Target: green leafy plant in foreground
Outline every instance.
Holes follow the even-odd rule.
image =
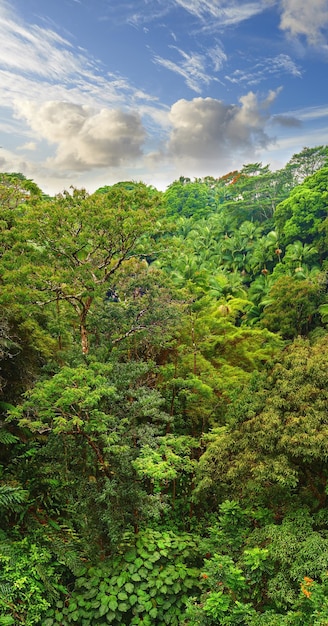
[[[25,626],[40,625],[45,612],[53,602],[65,589],[60,585],[58,565],[53,562],[52,556],[46,548],[29,543],[28,538],[15,542],[10,542],[0,534],[0,626],[12,625],[17,626],[21,624]]]
[[[256,613],[251,604],[246,603],[242,600],[247,590],[247,580],[245,574],[240,567],[236,565],[231,557],[221,554],[214,554],[212,558],[208,560],[201,575],[203,592],[199,600],[196,598],[190,598],[188,605],[185,624],[189,626],[210,626],[218,624],[229,626],[235,626],[238,624],[246,625],[245,619]]]
[[[56,608],[49,611],[47,619],[43,622],[44,626],[64,626],[75,623],[80,626],[118,624],[133,626],[143,625],[178,626],[189,596],[199,592],[199,568],[194,566],[198,562],[199,554],[196,540],[187,534],[177,535],[172,532],[161,533],[148,529],[135,537],[126,537],[126,543],[121,545],[119,552],[115,557],[86,570],[83,576],[77,578],[75,588],[67,602],[57,601]]]

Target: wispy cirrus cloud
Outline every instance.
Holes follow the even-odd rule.
[[[70,42],[49,28],[42,28],[34,24],[27,26],[20,22],[8,3],[3,0],[0,4],[0,24],[1,54],[0,65],[2,69],[6,69],[12,72],[22,73],[26,76],[33,76],[53,82],[72,75],[77,71],[81,71],[81,66],[85,64],[86,59],[73,52]],[[91,64],[88,59],[87,68],[90,73]]]
[[[131,23],[137,25],[147,22],[152,22],[164,17],[176,8],[184,10],[199,21],[199,28],[207,32],[219,32],[230,26],[235,26],[260,14],[269,9],[274,9],[281,14],[280,28],[292,37],[304,36],[309,44],[324,46],[326,32],[328,25],[328,9],[327,0],[222,0],[149,0],[135,0],[122,8],[110,6],[110,15],[118,16],[121,10],[122,16]]]
[[[206,71],[205,59],[203,55],[195,53],[187,53],[180,49],[172,46],[179,54],[181,58],[178,62],[155,55],[153,62],[183,77],[186,84],[189,88],[197,93],[201,93],[203,85],[208,85],[212,80]]]
[[[210,18],[215,18],[216,27],[222,27],[237,24],[258,14],[275,4],[276,0],[256,0],[245,2],[245,0],[136,0],[123,4],[114,4],[109,3],[107,7],[107,13],[103,19],[114,19],[117,23],[127,22],[136,26],[156,21],[163,18],[170,12],[180,8],[184,10],[194,17],[204,22]]]
[[[107,2],[102,8],[102,15],[100,21],[110,21],[116,25],[128,24],[137,27],[161,20],[171,11],[175,4],[175,0],[128,0],[123,2]]]
[[[226,55],[221,47],[218,45],[208,50],[206,54],[196,53],[188,53],[175,46],[170,46],[171,50],[177,51],[181,58],[175,61],[154,54],[153,62],[183,77],[186,84],[189,88],[197,93],[201,93],[204,86],[208,86],[212,82],[219,81],[214,73],[221,69],[227,59]]]
[[[275,57],[262,59],[253,64],[251,68],[234,70],[231,74],[225,76],[226,80],[232,83],[253,85],[258,84],[264,80],[270,79],[274,76],[278,77],[284,74],[288,74],[298,78],[302,77],[302,72],[298,65],[293,61],[289,55],[285,54],[280,54]]]
[[[0,34],[1,46],[0,69],[0,95],[2,104],[8,105],[20,96],[25,97],[28,92],[32,98],[61,99],[74,102],[77,98],[85,104],[106,103],[131,106],[141,99],[150,101],[155,99],[134,86],[124,77],[118,74],[106,72],[95,59],[83,52],[53,30],[32,24],[24,25],[5,0],[0,0]]]
[[[222,47],[220,45],[216,45],[211,49],[209,49],[207,54],[212,63],[214,71],[217,72],[222,69],[228,58]]]
[[[328,105],[323,105],[319,106],[313,106],[295,110],[286,112],[286,115],[292,116],[297,118],[302,121],[314,121],[320,119],[328,118]]]
[[[269,7],[274,5],[275,0],[259,0],[251,2],[228,0],[175,0],[176,5],[180,6],[190,13],[202,20],[206,20],[208,17],[215,18],[215,27],[221,27],[237,24],[254,16],[264,11]]]

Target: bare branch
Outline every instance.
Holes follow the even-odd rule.
[[[122,336],[112,341],[113,344],[116,344],[124,340],[124,339],[137,332],[141,332],[139,331],[144,330],[148,327],[144,325],[137,325],[139,326],[135,326],[128,331]]]

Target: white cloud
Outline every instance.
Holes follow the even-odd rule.
[[[273,5],[275,0],[259,0],[251,2],[239,2],[232,0],[175,0],[176,4],[201,19],[208,19],[209,16],[216,19],[216,28],[239,23],[256,15],[262,12],[269,7]]]
[[[108,4],[107,8],[108,14],[102,19],[109,19],[114,20],[118,23],[127,22],[135,26],[163,19],[168,13],[176,8],[181,8],[203,22],[203,23],[210,18],[215,18],[216,22],[216,27],[223,27],[233,24],[237,24],[263,11],[274,4],[276,0],[255,0],[251,1],[237,0],[134,0],[133,2],[127,3]]]
[[[255,85],[274,76],[279,77],[284,74],[288,74],[300,78],[302,74],[301,70],[288,54],[280,54],[275,57],[269,58],[264,58],[257,62],[252,64],[251,69],[237,69],[225,76],[226,80],[235,84],[245,83],[249,85]]]
[[[1,123],[0,128],[6,135],[2,141],[7,147],[14,145],[13,137],[20,142],[17,150],[31,151],[36,136],[38,140],[45,139],[56,151],[55,155],[46,160],[44,145],[42,153],[36,154],[49,169],[55,164],[58,171],[65,175],[64,168],[79,171],[108,166],[117,168],[120,164],[140,157],[146,134],[141,121],[142,110],[146,111],[148,124],[152,124],[154,133],[165,109],[156,99],[141,89],[137,88],[124,77],[98,68],[98,63],[79,47],[75,49],[69,41],[50,29],[24,23],[6,1],[0,0],[0,29],[1,45],[0,68],[0,98],[5,121]]]
[[[177,48],[172,46],[172,48],[176,49],[182,57],[182,61],[176,62],[164,58],[159,56],[154,56],[154,62],[179,75],[182,76],[186,84],[189,88],[197,93],[201,93],[201,85],[208,85],[212,79],[207,73],[205,67],[205,58],[199,54],[189,54]]]
[[[20,155],[17,155],[11,151],[1,146],[0,149],[0,171],[5,172],[9,172],[13,171],[18,172],[28,172],[29,168],[28,162],[23,159]]]
[[[34,24],[24,24],[4,0],[0,0],[0,35],[1,45],[0,68],[0,96],[2,105],[10,106],[15,99],[29,95],[30,100],[60,100],[100,106],[118,105],[132,106],[138,101],[143,100],[147,102],[156,101],[153,97],[137,88],[124,77],[105,71],[98,62],[80,48],[74,48],[71,43],[49,28],[42,28]]]
[[[56,155],[48,159],[48,164],[73,171],[81,171],[104,167],[117,167],[142,155],[142,145],[145,139],[145,132],[138,114],[114,109],[104,109],[95,112],[90,107],[64,102],[49,101],[40,105],[30,101],[21,101],[16,103],[17,116],[24,119],[40,140],[44,139],[56,146]]]
[[[327,0],[281,0],[281,8],[282,10],[280,28],[283,30],[288,31],[291,35],[296,37],[300,35],[305,36],[311,46],[324,43],[324,32],[328,25],[328,4]]]
[[[154,62],[183,77],[186,84],[190,89],[200,94],[204,86],[208,86],[212,82],[218,81],[217,77],[210,72],[210,68],[216,72],[220,70],[227,59],[226,55],[220,46],[216,45],[215,47],[209,49],[206,54],[192,53],[188,53],[175,46],[170,46],[170,48],[177,51],[182,59],[177,62],[155,55]]]
[[[288,110],[283,113],[284,116],[295,118],[299,120],[308,124],[312,123],[316,124],[317,120],[327,118],[328,121],[328,105],[322,105],[320,106],[311,106],[299,109]]]
[[[127,22],[134,26],[160,20],[164,18],[168,14],[171,9],[172,3],[175,0],[133,0],[132,2],[126,3],[108,3],[107,9],[108,15],[103,19],[109,19],[113,20],[117,23],[123,23]]]
[[[217,45],[216,46],[208,51],[208,55],[213,65],[214,71],[219,72],[217,71],[221,70],[224,64],[227,60],[227,56],[221,46]]]
[[[322,118],[328,118],[328,108],[327,104],[322,106],[308,107],[306,109],[302,109],[298,111],[295,113],[299,119],[303,120],[304,121],[311,121],[316,120]]]
[[[37,147],[37,143],[33,141],[29,141],[31,142],[26,142],[26,143],[18,147],[19,150],[22,150],[35,151]]]
[[[1,66],[12,71],[24,71],[24,75],[31,74],[41,77],[46,77],[58,80],[75,72],[80,63],[74,57],[70,49],[70,44],[51,29],[44,29],[32,24],[27,28],[18,22],[16,16],[11,14],[7,4],[3,4],[1,8],[0,21],[1,55]]]
[[[154,183],[162,176],[172,180],[176,173],[173,169],[183,167],[186,174],[195,176],[215,171],[223,173],[235,165],[237,160],[248,162],[265,150],[273,151],[274,143],[268,133],[274,134],[279,123],[285,137],[287,132],[296,134],[297,118],[304,120],[304,125],[327,115],[326,108],[314,107],[301,113],[285,112],[270,118],[269,109],[278,92],[273,92],[262,102],[252,91],[232,105],[217,99],[220,74],[229,61],[217,34],[273,7],[281,16],[281,29],[295,38],[300,36],[323,49],[323,34],[328,22],[327,0],[133,0],[101,3],[112,23],[141,29],[137,34],[153,42],[159,33],[158,52],[154,62],[178,75],[181,89],[183,81],[198,97],[203,93],[214,97],[177,101],[171,108],[143,90],[141,85],[135,85],[136,73],[129,79],[108,69],[77,44],[80,29],[75,29],[76,40],[64,30],[57,33],[50,22],[26,23],[12,8],[21,4],[18,0],[0,0],[0,34],[1,40],[0,71],[1,131],[4,137],[0,142],[6,149],[0,151],[1,162],[7,170],[22,171],[43,185],[43,181],[55,181],[66,179],[74,184],[92,184],[92,180],[113,182],[127,177],[144,179]],[[276,85],[281,76],[301,77],[301,70],[289,55],[284,54],[262,59],[264,48],[255,63],[243,57],[242,68],[233,72],[237,54],[245,49],[241,38],[240,48],[230,60],[229,87],[236,93],[245,92],[266,78]],[[174,39],[175,44],[166,53],[160,46]],[[154,90],[161,95],[163,86],[155,84]],[[167,104],[174,95],[170,91],[165,96]],[[235,39],[227,43],[227,50],[232,49]],[[80,10],[80,0],[70,0]],[[143,82],[149,84],[153,78],[150,74]],[[206,33],[215,32],[215,38],[207,38]],[[154,22],[154,29],[148,28],[147,22]],[[295,47],[289,46],[290,55]]]
[[[265,126],[270,116],[268,111],[279,90],[270,92],[265,100],[259,101],[258,97],[252,92],[240,98],[240,105],[226,104],[219,100],[211,98],[195,98],[191,101],[179,100],[171,107],[170,118],[172,126],[171,136],[168,145],[168,151],[171,157],[200,166],[204,164],[204,169],[216,167],[225,163],[229,164],[234,159],[246,154],[250,156],[255,153],[258,148],[268,145],[271,141],[265,131]]]
[[[301,77],[302,73],[300,69],[297,65],[291,58],[288,54],[281,54],[272,59],[272,63],[271,70],[269,68],[269,72],[273,74],[274,73],[285,72],[290,74],[296,77]]]
[[[161,19],[173,9],[177,7],[183,9],[201,22],[202,30],[209,32],[216,32],[230,26],[236,26],[242,22],[262,13],[268,9],[275,7],[280,11],[281,15],[280,29],[289,32],[294,38],[304,34],[310,44],[323,43],[323,34],[328,22],[328,11],[327,0],[196,0],[151,0],[151,11],[147,0],[134,0],[134,2],[124,7],[124,12],[121,21],[127,19],[127,13],[129,14],[128,21],[132,24],[136,25]],[[110,16],[118,18],[120,10],[118,6],[114,8],[110,6]]]

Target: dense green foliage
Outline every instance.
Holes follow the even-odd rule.
[[[328,324],[327,267],[328,148],[306,148],[278,172],[256,162],[219,178],[189,179],[181,177],[163,193],[142,183],[128,182],[103,187],[93,194],[75,189],[53,198],[45,196],[34,182],[19,174],[0,174],[1,245],[0,252],[0,625],[81,626],[113,624],[131,626],[325,626],[328,622],[328,483]]]

